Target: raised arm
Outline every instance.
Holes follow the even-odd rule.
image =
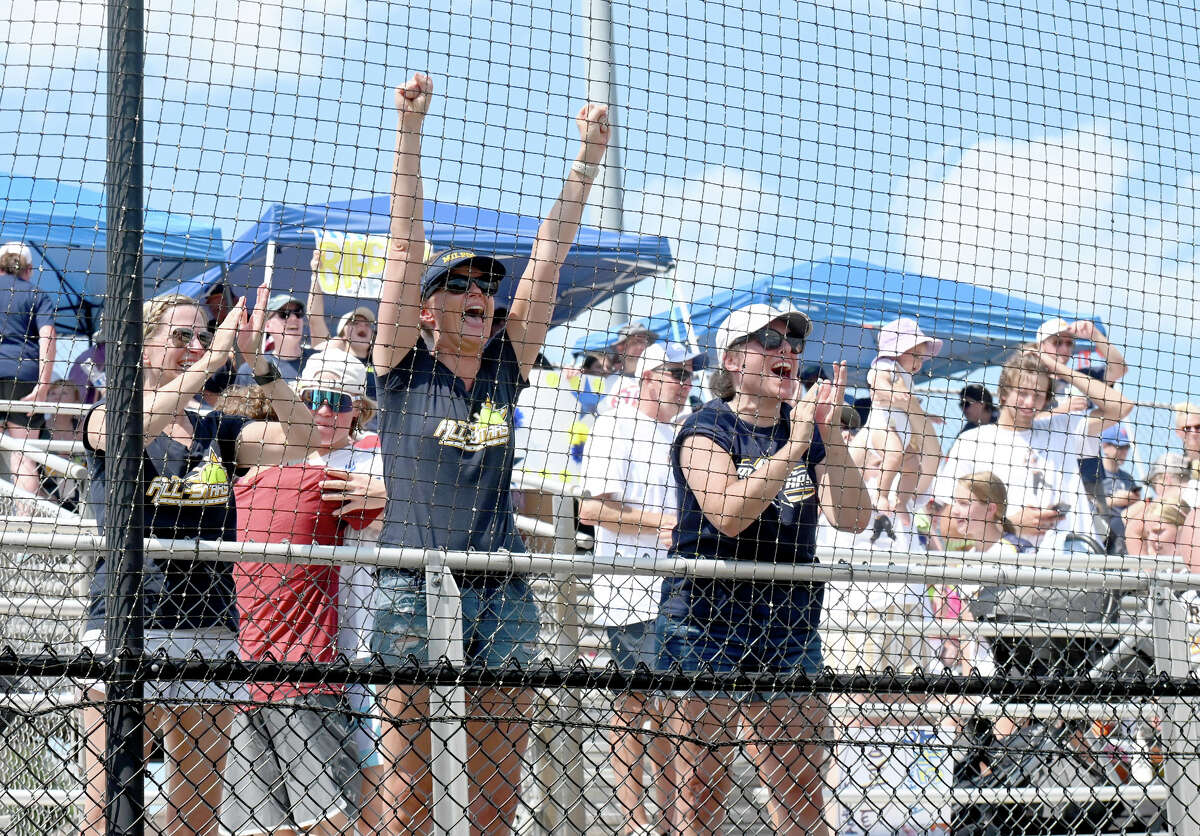
[[[379,305],[376,336],[372,356],[377,375],[384,375],[393,368],[415,347],[419,335],[420,281],[424,266],[425,243],[423,223],[423,189],[420,172],[421,130],[432,97],[433,85],[429,76],[417,73],[404,85],[395,89],[397,127],[392,179],[390,237]]]
[[[583,107],[576,118],[581,140],[579,151],[565,181],[561,194],[540,226],[529,263],[519,283],[508,316],[506,329],[520,363],[522,376],[527,378],[548,332],[556,297],[560,270],[574,242],[596,171],[606,151],[610,133],[607,105],[588,104]]]
[[[853,461],[840,431],[840,415],[843,404],[847,378],[845,362],[835,363],[832,381],[823,381],[812,389],[817,391],[813,419],[819,428],[825,451],[825,459],[815,467],[821,507],[827,519],[839,530],[858,532],[864,530],[870,523],[873,511],[872,503],[864,481],[862,471]]]
[[[313,349],[320,349],[331,337],[325,317],[324,292],[320,283],[318,267],[320,263],[321,253],[318,241],[318,246],[314,251],[311,262],[310,287],[306,306],[309,322],[310,341]]]
[[[255,422],[244,426],[237,440],[237,462],[240,467],[269,466],[289,461],[304,454],[319,441],[319,434],[311,412],[303,403],[289,384],[281,378],[260,385],[279,420],[278,422]],[[262,337],[270,289],[265,283],[258,291],[254,312],[246,312],[242,306],[237,337],[238,349],[256,377],[270,373],[270,365],[261,351]]]
[[[200,391],[207,380],[222,368],[228,360],[236,339],[240,322],[245,313],[245,300],[239,300],[217,329],[209,349],[191,366],[160,388],[145,392],[143,399],[143,438],[152,439],[161,434],[180,412]],[[107,450],[106,407],[102,404],[89,414],[88,422],[85,428],[88,444],[95,450]]]
[[[1091,341],[1095,347],[1096,351],[1105,361],[1105,382],[1112,384],[1122,379],[1127,372],[1128,367],[1122,354],[1090,320],[1079,320],[1070,326],[1069,332],[1074,338]]]
[[[1090,434],[1098,434],[1100,423],[1118,421],[1126,417],[1134,408],[1134,404],[1123,396],[1116,388],[1066,366],[1048,352],[1040,352],[1040,358],[1054,376],[1063,380],[1080,391],[1089,400],[1096,404],[1089,425]]]

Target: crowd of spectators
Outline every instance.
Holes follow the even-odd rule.
[[[691,396],[702,354],[630,322],[607,351],[587,354],[570,370],[545,369],[541,355],[559,276],[608,142],[607,110],[590,104],[578,112],[579,148],[507,309],[496,302],[507,269],[493,257],[455,249],[425,259],[420,141],[433,83],[420,73],[396,91],[397,123],[389,251],[379,307],[357,306],[329,328],[315,254],[307,297],[260,288],[252,307],[221,283],[202,300],[164,295],[144,310],[143,490],[148,533],[162,538],[429,548],[490,553],[525,551],[513,508],[544,516],[529,494],[512,491],[515,464],[532,462],[546,413],[565,413],[572,441],[564,461],[542,471],[580,484],[579,522],[592,529],[598,562],[675,557],[790,565],[816,562],[818,546],[896,552],[957,551],[965,561],[1013,560],[1035,552],[1107,552],[1149,556],[1192,566],[1192,512],[1200,507],[1200,406],[1179,403],[1173,415],[1183,451],[1156,459],[1140,485],[1129,470],[1132,402],[1120,390],[1126,360],[1093,323],[1052,319],[1004,363],[996,392],[972,382],[958,393],[964,425],[943,454],[942,420],[927,411],[914,377],[944,346],[910,318],[883,323],[868,377],[869,401],[847,399],[845,364],[801,366],[812,322],[798,311],[757,303],[730,312],[717,333],[707,401]],[[359,827],[360,832],[426,832],[431,815],[430,694],[422,688],[257,683],[240,692],[210,680],[149,685],[149,722],[165,741],[170,815],[193,833],[207,833],[213,810],[235,835]],[[430,660],[426,576],[410,570],[181,559],[145,564],[147,651],[285,661],[367,657],[393,665]],[[625,833],[702,834],[721,829],[733,742],[743,734],[764,786],[775,833],[822,833],[826,708],[821,700],[768,693],[665,696],[629,691],[612,704],[611,763]],[[817,674],[825,660],[820,631],[825,593],[821,584],[598,572],[591,580],[592,623],[605,629],[605,654],[621,669]],[[30,282],[33,256],[21,243],[0,246],[0,399],[94,404],[86,415],[9,413],[3,418],[9,438],[83,442],[91,504],[101,521],[108,468],[103,335],[56,381],[53,306]],[[514,819],[531,697],[526,689],[488,688],[469,693],[468,809],[473,833],[504,833]],[[467,664],[494,666],[532,661],[541,618],[527,578],[508,571],[458,571]],[[920,608],[933,623],[987,615],[977,586],[890,584],[879,591]],[[16,451],[8,464],[18,489],[73,508],[79,487]],[[941,636],[933,628],[933,668],[996,666],[1019,652]],[[100,559],[91,585],[85,643],[102,653],[108,566]],[[102,833],[103,767],[94,755],[86,765],[85,831]],[[1104,363],[1078,369],[1072,359],[1084,340]],[[647,782],[657,785],[658,821],[642,805]],[[834,602],[841,619],[871,603],[857,599]],[[103,715],[87,709],[93,743],[104,735]],[[562,388],[568,402],[537,400],[538,387]]]

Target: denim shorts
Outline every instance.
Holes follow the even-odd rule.
[[[529,586],[523,577],[474,579],[461,584],[465,660],[468,665],[496,668],[510,661],[526,666],[534,657],[540,628],[540,613]],[[369,635],[370,650],[389,665],[402,665],[412,657],[422,664],[429,663],[426,585],[424,576],[413,572],[379,571],[374,601],[374,622]]]
[[[668,615],[661,618],[661,627],[659,663],[662,669],[669,669],[676,664],[685,674],[710,670],[714,673],[769,673],[786,674],[803,672],[814,677],[822,672],[823,660],[820,634],[816,629],[792,627],[768,622],[742,622],[732,625],[715,622],[700,623],[686,618]],[[676,696],[725,697],[739,701],[758,702],[772,702],[789,696],[779,692],[733,692],[725,694],[705,691]]]
[[[659,620],[650,620],[614,627],[607,627],[606,631],[609,642],[611,659],[621,671],[633,671],[641,664],[651,671],[657,668],[659,653]]]

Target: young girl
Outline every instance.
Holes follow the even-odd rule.
[[[866,424],[851,444],[851,456],[864,471],[865,481],[874,489],[876,512],[885,517],[897,516],[906,528],[911,527],[910,502],[927,489],[940,461],[941,449],[932,421],[912,394],[914,375],[928,359],[940,353],[943,341],[925,335],[913,319],[901,318],[881,326],[878,341],[878,353],[867,376],[873,405]]]

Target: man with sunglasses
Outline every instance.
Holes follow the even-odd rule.
[[[584,498],[580,507],[580,521],[595,527],[595,554],[598,559],[653,557],[666,558],[676,520],[676,503],[669,451],[675,436],[677,418],[685,408],[692,385],[694,352],[679,344],[654,343],[642,353],[637,365],[638,396],[633,406],[622,403],[598,418],[587,441],[582,471]],[[596,574],[592,584],[593,623],[606,628],[612,660],[621,670],[632,671],[640,664],[655,669],[658,655],[657,620],[659,577]],[[614,706],[611,763],[618,780],[617,794],[627,833],[650,832],[650,821],[641,801],[645,789],[641,765],[647,752],[641,729],[648,717],[656,730],[662,725],[662,712],[645,693],[629,692],[616,698]],[[655,753],[659,809],[673,810],[670,762],[665,751]]]
[[[305,361],[314,354],[315,350],[304,345],[305,326],[307,319],[305,306],[297,297],[287,293],[277,293],[270,297],[267,318],[264,325],[265,338],[263,356],[278,368],[281,379],[291,383],[299,378]],[[248,364],[243,363],[238,370],[235,382],[237,385],[248,386],[253,384],[253,373]]]
[[[539,230],[524,274],[517,283],[504,330],[489,339],[504,267],[494,258],[461,250],[445,251],[426,264],[420,165],[422,124],[433,95],[430,77],[418,73],[395,91],[398,126],[393,170],[390,237],[373,354],[381,412],[380,432],[388,499],[380,545],[488,553],[525,550],[513,518],[510,489],[514,456],[513,411],[549,329],[561,267],[570,249],[608,141],[607,108],[587,104],[576,117],[581,143],[561,193]],[[529,693],[479,688],[470,692],[472,719],[467,722],[470,821],[472,833],[507,834],[516,812]],[[461,591],[464,642],[468,665],[530,662],[540,626],[539,611],[524,577],[498,572],[456,572]],[[429,736],[412,732],[428,726],[428,693],[423,689],[393,686],[383,694],[385,721],[384,750],[392,766],[388,790],[394,793],[398,828],[422,830],[427,826],[431,790]],[[380,570],[370,648],[389,664],[401,665],[412,655],[429,660],[425,572]]]

